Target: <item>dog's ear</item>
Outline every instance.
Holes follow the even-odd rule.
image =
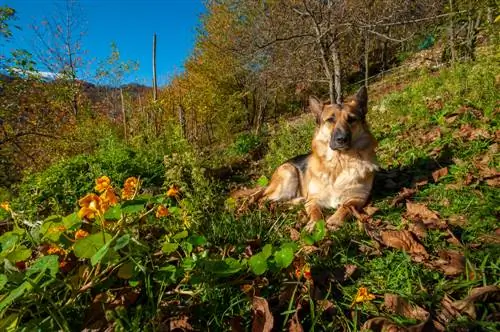
[[[362,86],[358,91],[355,96],[355,99],[357,104],[363,115],[363,116],[366,115],[368,109],[367,105],[368,101],[368,97],[367,90],[365,86]]]
[[[311,112],[315,117],[318,123],[319,123],[321,118],[321,114],[323,110],[323,103],[315,97],[314,96],[310,96],[309,99],[309,108]]]

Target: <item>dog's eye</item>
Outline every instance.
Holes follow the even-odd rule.
[[[326,122],[331,123],[335,123],[336,119],[335,120],[335,116],[333,116],[328,118],[327,117]]]
[[[351,124],[357,120],[357,118],[352,116],[348,116],[347,122],[350,124]]]

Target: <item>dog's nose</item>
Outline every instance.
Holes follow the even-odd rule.
[[[348,140],[348,135],[344,132],[338,132],[334,134],[334,139],[337,144],[345,144]]]

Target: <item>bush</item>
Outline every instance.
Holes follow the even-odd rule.
[[[311,143],[315,126],[315,120],[309,116],[308,117],[299,121],[300,122],[290,123],[285,121],[281,121],[276,132],[270,142],[268,152],[264,159],[267,172],[272,172],[274,169],[287,160],[298,155],[308,153],[311,148]]]
[[[229,149],[228,154],[232,156],[242,156],[247,154],[261,145],[262,139],[260,136],[250,133],[242,133],[236,137],[236,139]]]
[[[66,213],[71,211],[76,207],[75,202],[86,193],[92,190],[94,179],[105,174],[120,184],[129,176],[138,176],[145,187],[158,186],[163,185],[163,152],[152,149],[136,149],[128,147],[114,140],[109,140],[102,143],[100,148],[95,154],[89,155],[83,154],[58,162],[42,172],[29,175],[25,177],[18,187],[18,198],[12,203],[19,207],[30,207],[31,210],[25,212],[27,216],[36,217],[42,217],[52,213]]]

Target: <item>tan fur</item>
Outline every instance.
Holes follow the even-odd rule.
[[[327,105],[317,104],[313,99],[310,106],[312,111],[318,118],[319,125],[312,141],[312,151],[309,157],[305,170],[301,170],[290,161],[278,167],[272,177],[270,183],[263,193],[263,199],[278,201],[304,200],[306,211],[309,217],[309,221],[306,228],[311,231],[318,220],[323,219],[322,208],[337,208],[336,212],[327,220],[327,224],[330,229],[337,229],[350,214],[350,208],[360,209],[365,205],[372,189],[374,174],[377,169],[375,150],[377,144],[364,119],[366,112],[366,90],[360,90],[356,96],[342,105]],[[342,132],[348,132],[351,138],[349,147],[341,150],[331,148],[331,144],[335,130]],[[350,116],[353,120],[349,121]]]

